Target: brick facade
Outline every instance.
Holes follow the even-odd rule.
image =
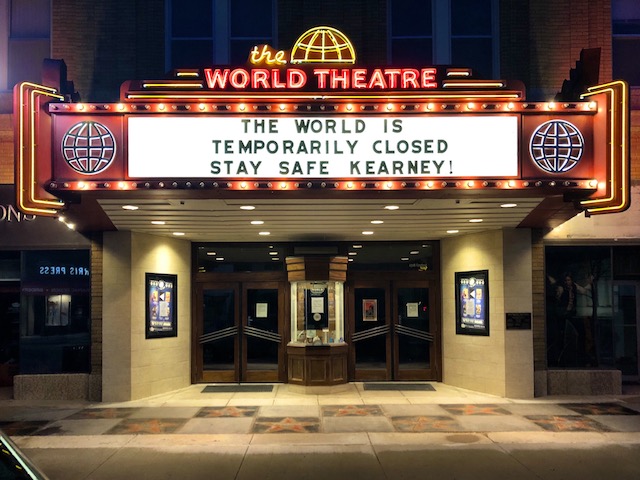
[[[83,101],[118,101],[120,84],[129,79],[160,78],[164,75],[164,0],[115,0],[107,2],[97,2],[89,0],[55,0],[52,12],[52,29],[51,40],[53,58],[64,59],[68,69],[68,78],[73,81]]]

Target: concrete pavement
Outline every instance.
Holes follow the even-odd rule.
[[[431,391],[400,390],[368,391],[360,383],[347,385],[342,390],[316,394],[303,393],[288,385],[274,385],[272,392],[203,392],[204,385],[195,385],[166,395],[116,404],[73,402],[18,402],[8,399],[0,400],[0,427],[12,434],[14,441],[53,480],[98,479],[331,479],[509,479],[640,479],[640,395],[634,394],[615,397],[547,397],[539,399],[517,400],[480,394],[433,382]]]

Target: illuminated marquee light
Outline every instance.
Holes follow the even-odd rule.
[[[202,181],[195,184],[189,181],[173,182],[169,184],[163,181],[149,182],[121,182],[113,183],[107,182],[99,183],[93,182],[89,183],[81,181],[60,183],[50,182],[49,189],[59,191],[96,190],[109,190],[113,191],[147,189],[162,189],[169,188],[182,190],[196,188],[203,189],[225,189],[247,191],[256,190],[324,189],[331,188],[351,191],[360,190],[447,190],[451,189],[470,190],[490,190],[523,189],[535,190],[537,195],[541,191],[553,191],[559,188],[578,190],[593,190],[592,181],[567,181],[560,183],[547,179],[521,181],[521,180],[502,179],[489,181],[482,181],[475,179],[448,181],[439,181],[427,180],[417,181],[409,179],[402,181],[397,180],[373,181],[346,180],[330,181],[315,180],[309,181],[258,181],[236,180],[225,182]]]
[[[434,68],[353,68],[346,65],[355,62],[355,51],[346,37],[331,27],[317,27],[306,32],[299,38],[290,54],[264,45],[254,47],[249,54],[249,62],[257,67],[176,71],[176,80],[130,82],[122,92],[121,104],[49,104],[49,111],[54,114],[91,116],[112,115],[125,125],[162,117],[170,123],[186,112],[187,116],[206,124],[206,117],[215,117],[228,123],[234,118],[267,119],[269,115],[284,123],[286,118],[302,117],[320,121],[323,114],[338,120],[375,122],[400,118],[408,124],[412,120],[406,116],[424,117],[457,117],[517,117],[519,126],[526,114],[545,115],[565,114],[594,116],[594,124],[599,122],[598,106],[594,101],[569,103],[523,103],[524,92],[516,85],[500,80],[473,80],[470,69],[447,69],[440,73]],[[102,175],[102,180],[85,181],[53,178],[47,185],[50,190],[200,189],[281,191],[314,189],[375,190],[496,190],[523,189],[533,195],[556,194],[570,190],[577,196],[602,194],[604,178],[593,177],[587,178],[554,178],[540,171],[540,178],[518,178],[521,170],[506,170],[490,172],[460,169],[457,175],[448,170],[440,176],[433,173],[413,172],[411,164],[396,174],[396,163],[402,163],[388,149],[399,151],[413,144],[401,139],[388,146],[372,136],[371,144],[394,170],[388,175],[378,168],[372,175],[362,163],[349,175],[322,176],[304,169],[300,175],[290,161],[288,173],[280,175],[264,172],[251,176],[239,170],[223,176],[211,173],[209,182],[203,176],[173,175],[162,168],[133,181],[127,176],[112,178]],[[214,148],[225,149],[227,145],[213,143]],[[601,202],[608,199],[591,198],[588,202]],[[283,143],[278,148],[291,148],[291,143]],[[130,167],[128,156],[123,167]],[[268,138],[270,147],[278,146]],[[290,62],[295,68],[282,67]],[[31,144],[35,149],[36,140],[33,136]],[[125,132],[123,142],[131,138]],[[215,130],[226,132],[226,126]],[[314,67],[301,64],[321,64]]]
[[[13,109],[18,111],[18,121],[19,127],[17,133],[16,150],[16,158],[18,163],[16,175],[18,184],[16,189],[18,206],[24,213],[48,216],[55,216],[64,206],[64,202],[57,200],[49,200],[36,197],[36,181],[35,177],[36,167],[36,118],[39,105],[37,97],[42,96],[61,100],[65,98],[58,94],[56,89],[28,82],[24,82],[14,87],[18,92],[18,105]]]
[[[630,201],[629,178],[629,122],[628,85],[623,81],[616,81],[588,88],[588,92],[580,96],[584,98],[600,94],[608,95],[609,105],[608,109],[609,121],[609,167],[610,183],[607,197],[585,200],[581,201],[581,205],[585,207],[588,214],[596,214],[622,212],[628,208]]]

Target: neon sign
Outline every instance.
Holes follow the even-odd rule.
[[[361,68],[335,68],[336,65],[355,63],[355,51],[349,39],[341,32],[332,27],[314,27],[301,35],[290,52],[275,49],[268,45],[254,46],[249,54],[249,63],[257,67],[270,67],[268,68],[214,68],[203,69],[207,87],[212,90],[243,89],[260,90],[278,89],[297,90],[307,88],[318,90],[425,90],[437,88],[436,68],[377,68],[373,69]],[[287,64],[303,66],[313,64],[332,64],[334,68],[283,68]]]
[[[296,68],[284,69],[270,69],[218,68],[214,69],[208,68],[204,70],[207,88],[217,90],[223,90],[230,88],[241,90],[250,88],[254,90],[265,89],[278,89],[297,90],[307,87],[309,78],[315,79],[315,87],[319,90],[420,90],[437,88],[436,76],[437,70],[433,68],[416,69],[412,68],[378,68],[374,69],[358,68],[351,69],[323,68],[313,69],[309,74],[304,70]]]

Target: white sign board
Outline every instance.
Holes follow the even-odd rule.
[[[255,117],[226,116],[208,117],[182,116],[131,116],[128,120],[128,175],[132,178],[272,178],[276,179],[337,178],[371,179],[382,178],[509,177],[518,175],[518,119],[516,115],[494,116],[470,115],[379,117],[351,116],[317,117]]]

